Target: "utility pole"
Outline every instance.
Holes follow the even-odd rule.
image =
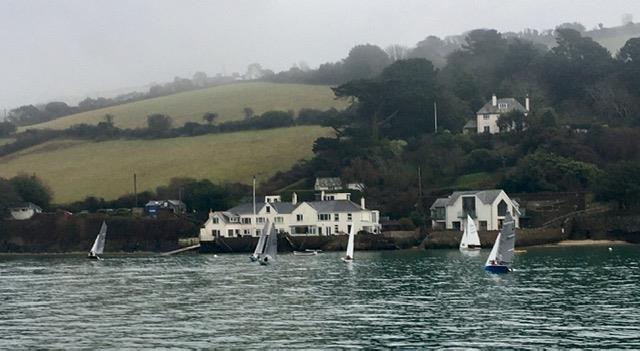
[[[435,100],[434,103],[434,132],[436,135],[438,130],[437,115],[437,104]]]
[[[138,202],[137,185],[137,176],[135,172],[133,175],[133,183],[134,191],[135,207],[138,207]]]

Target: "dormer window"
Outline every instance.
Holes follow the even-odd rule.
[[[498,106],[499,109],[506,109],[508,108],[508,104],[506,103],[499,103]]]

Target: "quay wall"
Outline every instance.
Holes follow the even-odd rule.
[[[556,243],[569,238],[568,229],[563,233],[561,228],[539,228],[535,229],[516,229],[516,247],[522,247]],[[444,249],[459,248],[462,231],[446,230],[434,231],[428,233],[423,246],[427,249]],[[493,246],[498,233],[498,231],[480,231],[479,235],[482,247],[489,248]]]
[[[122,217],[111,217],[100,215],[67,216],[59,214],[39,214],[28,220],[0,220],[0,252],[9,253],[44,253],[89,252],[103,220],[107,223],[108,228],[105,252],[127,252],[146,251],[159,252],[172,250],[178,248],[178,238],[191,236],[198,230],[198,226],[186,220],[178,218],[153,219]]]

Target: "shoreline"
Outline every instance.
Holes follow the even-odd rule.
[[[634,245],[626,241],[620,240],[600,239],[602,240],[586,239],[582,239],[580,240],[563,240],[555,244],[551,244],[554,246],[592,246],[613,245]]]

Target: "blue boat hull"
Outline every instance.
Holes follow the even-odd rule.
[[[504,265],[486,265],[485,267],[485,271],[492,273],[500,274],[504,273],[508,273],[510,271],[508,267]]]

